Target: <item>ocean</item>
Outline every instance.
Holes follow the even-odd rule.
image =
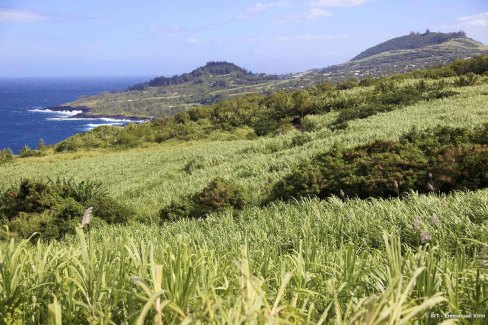
[[[77,133],[88,131],[100,125],[125,125],[127,121],[108,119],[74,119],[68,118],[74,113],[66,112],[49,112],[44,109],[72,101],[82,95],[92,95],[108,91],[122,91],[135,84],[150,79],[146,77],[107,77],[105,78],[0,78],[0,149],[9,148],[17,153],[26,145],[32,148],[36,148],[41,138],[48,144],[54,144]]]

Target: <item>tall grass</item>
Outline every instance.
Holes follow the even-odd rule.
[[[277,203],[264,208],[252,206],[238,212],[230,210],[204,220],[180,221],[159,226],[136,223],[128,227],[103,226],[49,243],[14,240],[0,243],[0,324],[117,324],[230,323],[411,324],[437,324],[439,319],[430,319],[431,314],[484,314],[487,318],[474,320],[473,324],[485,324],[488,318],[488,276],[485,262],[488,237],[488,190],[473,193],[457,193],[445,196],[411,194],[406,200],[308,200],[292,203]],[[108,189],[109,195],[125,202],[137,210],[137,219],[148,220],[156,218],[158,210],[172,201],[201,190],[216,176],[231,177],[254,192],[254,202],[295,165],[340,141],[350,146],[376,139],[395,139],[414,126],[421,129],[439,125],[464,126],[484,123],[488,117],[487,85],[461,88],[461,94],[448,99],[416,104],[399,110],[351,122],[347,130],[333,131],[328,128],[334,114],[308,118],[314,130],[305,136],[295,133],[252,141],[171,143],[119,152],[91,152],[22,159],[0,167],[0,189],[26,177],[48,179],[60,176],[78,181],[101,181]],[[185,168],[188,162],[205,156],[203,167],[188,172]]]
[[[341,201],[337,199],[276,204],[266,208],[249,208],[238,213],[232,211],[201,221],[183,221],[163,227],[136,225],[129,227],[104,227],[85,234],[82,230],[60,242],[29,244],[23,240],[0,244],[0,314],[4,323],[45,323],[61,310],[63,322],[80,324],[91,323],[188,323],[196,321],[215,323],[277,323],[409,324],[415,321],[423,324],[436,323],[429,317],[431,313],[486,314],[488,299],[488,271],[481,262],[483,243],[488,243],[488,223],[474,217],[488,214],[488,192],[460,193],[448,196],[412,196],[406,200]],[[418,231],[412,226],[418,217],[421,221],[420,229],[430,231],[431,241],[422,245],[417,242]],[[440,220],[437,224],[429,223],[434,212]],[[482,318],[473,323],[483,324]]]

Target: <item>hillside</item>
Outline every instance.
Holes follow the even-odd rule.
[[[437,33],[428,31],[423,34],[413,32],[409,35],[398,37],[379,44],[364,51],[351,60],[355,61],[367,58],[384,52],[411,49],[418,49],[429,46],[441,44],[447,42],[452,39],[466,39],[466,35],[464,32],[450,33]]]
[[[249,85],[256,84],[271,80],[278,80],[277,76],[261,74],[255,74],[244,69],[232,63],[226,62],[208,62],[205,66],[197,68],[191,72],[171,77],[157,77],[147,82],[130,87],[129,90],[143,90],[152,87],[162,87],[182,84],[190,82],[190,83],[201,84],[209,83],[208,78],[212,76],[219,76],[222,78],[217,80],[212,84],[210,86],[222,88],[229,88],[231,83],[238,85]],[[226,77],[231,77],[230,80]]]
[[[37,156],[6,160],[0,166],[0,235],[0,322],[44,324],[56,314],[67,324],[116,323],[210,323],[369,324],[432,323],[431,315],[470,314],[485,316],[488,297],[488,174],[488,62],[488,57],[456,62],[444,68],[372,81],[342,90],[328,83],[307,89],[263,95],[256,94],[195,108],[168,118],[123,128],[101,127],[49,148],[40,148]],[[87,208],[93,207],[90,227],[81,228],[81,221]],[[451,77],[438,77],[447,70]],[[484,324],[484,318],[472,323]]]
[[[171,77],[158,77],[145,83],[132,86],[127,91],[118,93],[105,93],[94,96],[84,96],[72,102],[66,104],[63,106],[83,106],[89,108],[91,115],[119,115],[147,117],[171,115],[199,105],[212,103],[222,99],[238,96],[251,92],[265,92],[274,89],[276,84],[280,84],[282,78],[278,76],[252,73],[234,64],[226,62],[211,62],[188,73]]]
[[[368,49],[352,59],[345,63],[311,71],[303,74],[300,78],[300,85],[309,85],[314,83],[327,81],[338,82],[353,79],[374,78],[419,70],[424,68],[441,66],[458,59],[469,58],[488,53],[488,47],[481,43],[469,38],[465,37],[463,32],[455,33],[434,33],[430,32],[423,34],[414,33],[390,40]]]

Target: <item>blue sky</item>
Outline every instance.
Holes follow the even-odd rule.
[[[466,30],[468,36],[488,44],[488,0],[482,0],[315,0],[205,1],[191,0],[183,1],[141,0],[0,0],[0,76],[85,76],[170,75],[189,71],[212,60],[225,60],[233,62],[254,72],[279,73],[297,72],[344,62],[363,50],[380,42],[415,31],[449,31]]]

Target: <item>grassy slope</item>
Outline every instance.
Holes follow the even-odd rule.
[[[47,249],[45,244],[27,250],[20,261],[8,265],[26,265],[17,273],[21,283],[30,289],[24,300],[36,295],[39,305],[28,310],[27,316],[34,318],[45,313],[53,293],[60,299],[65,318],[76,315],[100,320],[107,316],[124,318],[128,315],[115,315],[120,308],[138,315],[142,305],[119,307],[116,289],[138,289],[127,281],[129,276],[136,275],[149,280],[150,250],[154,249],[155,262],[163,266],[165,295],[183,309],[184,316],[165,308],[166,323],[192,317],[220,323],[248,322],[257,323],[281,319],[299,323],[317,322],[329,305],[329,322],[340,313],[347,324],[353,324],[352,316],[379,308],[389,317],[396,317],[391,307],[400,306],[399,310],[421,303],[423,299],[401,301],[400,293],[406,292],[409,297],[424,297],[440,291],[449,302],[440,304],[434,311],[466,313],[482,309],[483,305],[474,305],[468,293],[476,281],[477,260],[466,260],[461,248],[479,253],[465,238],[480,238],[488,233],[487,224],[473,224],[469,218],[488,214],[488,190],[443,197],[414,195],[407,201],[391,200],[350,201],[343,203],[337,200],[304,202],[297,204],[279,204],[265,208],[249,208],[239,214],[229,212],[201,221],[181,221],[163,226],[104,227],[93,231],[93,255],[82,255],[87,248],[77,238],[69,238]],[[14,165],[0,167],[0,187],[23,177],[69,177],[101,180],[108,186],[111,194],[137,208],[141,216],[153,217],[161,206],[184,194],[197,191],[218,175],[235,178],[255,190],[256,199],[271,179],[276,180],[286,174],[290,167],[339,140],[352,145],[380,138],[394,139],[414,126],[422,129],[437,125],[472,126],[488,121],[488,84],[460,89],[461,94],[452,98],[419,104],[396,111],[352,122],[346,131],[333,133],[326,128],[336,113],[308,118],[317,129],[303,146],[292,146],[294,134],[252,141],[169,143],[120,152],[96,152],[67,154],[18,160]],[[410,226],[418,216],[422,219],[422,228],[431,232],[433,248],[415,252],[404,247],[402,254],[384,246],[382,233],[400,234],[402,242],[419,240]],[[189,175],[181,171],[189,158],[202,156],[208,167]],[[413,293],[405,287],[419,265],[436,269],[421,278]],[[7,253],[6,244],[0,244],[0,260],[8,261],[15,254]],[[34,273],[43,266],[44,253],[50,264],[46,273]],[[431,226],[428,219],[434,213],[440,218],[439,226]],[[76,309],[72,303],[75,299],[89,305]],[[271,308],[275,301],[283,308],[279,314]],[[48,286],[35,286],[44,280],[54,282]],[[374,294],[381,300],[361,301]],[[334,308],[334,291],[341,309]],[[90,298],[79,293],[86,286]],[[102,264],[96,264],[101,254],[106,254]],[[281,285],[286,291],[282,297],[277,293]],[[481,271],[481,281],[487,281],[487,273]],[[355,324],[365,324],[365,318],[358,318]],[[100,291],[89,286],[90,278]],[[421,311],[418,317],[426,316],[428,311]],[[289,283],[284,275],[291,271]],[[181,295],[189,287],[187,296]],[[389,302],[382,306],[381,299]]]
[[[416,49],[406,49],[382,52],[363,59],[354,60],[305,75],[304,78],[323,80],[341,80],[358,77],[354,71],[360,71],[358,75],[363,77],[372,76],[381,76],[417,70],[422,68],[443,65],[460,58],[474,57],[478,55],[488,53],[488,47],[483,44],[468,38],[461,38],[450,40],[441,44],[431,45]],[[326,77],[323,76],[326,72]]]
[[[463,93],[449,99],[425,102],[393,112],[378,115],[362,120],[353,121],[347,130],[333,133],[326,128],[335,113],[308,118],[311,124],[316,125],[317,131],[307,134],[307,142],[302,146],[293,146],[293,139],[299,134],[293,133],[273,138],[250,141],[178,143],[169,143],[125,151],[103,153],[76,153],[19,160],[15,165],[0,168],[0,186],[25,177],[54,177],[58,175],[78,179],[100,180],[108,186],[112,195],[118,198],[122,198],[141,211],[141,215],[153,215],[162,206],[181,195],[198,191],[219,175],[235,178],[246,185],[254,188],[257,196],[266,188],[269,178],[276,181],[289,171],[290,167],[295,165],[319,151],[324,151],[337,141],[352,145],[363,143],[377,139],[394,139],[415,126],[421,129],[438,125],[471,126],[488,121],[488,86],[480,86],[457,89]],[[204,157],[208,167],[189,176],[183,169],[188,160],[195,157]]]

